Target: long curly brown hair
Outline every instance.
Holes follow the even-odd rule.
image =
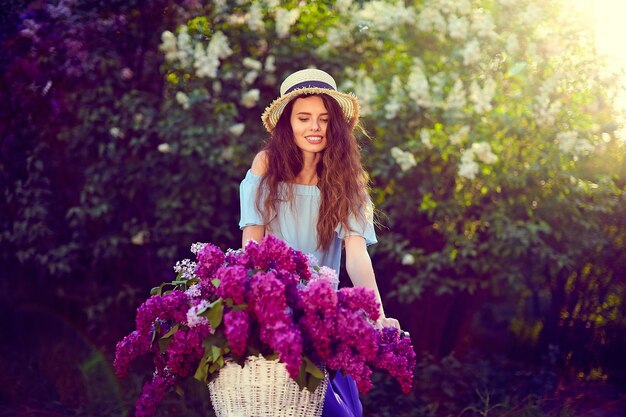
[[[318,247],[326,251],[333,241],[336,227],[341,224],[346,230],[350,230],[348,219],[351,214],[361,222],[365,222],[368,198],[368,178],[360,160],[360,148],[354,134],[355,126],[346,120],[338,103],[328,95],[320,94],[329,115],[329,121],[326,132],[327,145],[316,168],[318,179],[317,186],[320,190],[321,200],[317,225]],[[299,98],[304,96],[298,96],[288,103],[270,137],[265,143],[264,150],[267,157],[267,170],[262,179],[256,198],[257,209],[264,214],[266,223],[277,210],[277,205],[280,200],[294,201],[294,180],[303,168],[303,157],[300,149],[296,146],[290,120],[293,104]],[[286,184],[286,195],[281,195],[280,183]]]

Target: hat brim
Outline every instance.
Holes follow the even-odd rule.
[[[261,117],[266,130],[271,133],[274,129],[287,104],[296,97],[303,95],[308,95],[325,94],[333,98],[339,104],[346,119],[350,123],[355,123],[359,117],[359,104],[356,95],[318,87],[304,87],[290,92],[274,100],[264,111]]]

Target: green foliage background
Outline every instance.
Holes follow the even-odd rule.
[[[1,323],[7,343],[0,346],[0,397],[7,412],[37,410],[46,415],[127,415],[149,364],[121,383],[110,373],[115,342],[131,330],[133,314],[152,286],[172,277],[173,262],[187,256],[190,243],[207,240],[223,247],[238,247],[238,185],[265,136],[258,116],[276,96],[281,79],[296,69],[313,65],[334,74],[343,89],[357,93],[363,108],[362,124],[370,137],[361,134],[364,159],[371,175],[373,199],[381,212],[379,241],[370,251],[389,315],[397,316],[411,334],[420,358],[413,395],[401,398],[393,382],[377,375],[376,389],[363,398],[367,416],[528,415],[585,415],[592,411],[615,415],[625,408],[626,370],[622,356],[626,346],[624,293],[626,269],[626,169],[622,115],[616,109],[619,79],[606,71],[580,18],[561,2],[471,0],[255,2],[260,23],[251,24],[252,6],[248,1],[78,1],[1,2],[1,47],[0,169]],[[162,408],[164,414],[206,415],[209,405],[203,388],[190,383],[184,400],[172,396]],[[224,34],[231,52],[219,58],[215,76],[200,76],[198,70],[205,68],[195,48],[206,48],[219,32]],[[174,55],[167,58],[164,30],[175,39]],[[286,25],[288,9],[298,16]],[[576,132],[569,143],[562,132]]]

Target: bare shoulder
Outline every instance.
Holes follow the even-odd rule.
[[[267,172],[268,166],[268,156],[266,151],[260,151],[255,157],[252,164],[251,170],[253,174],[259,176],[263,176]]]

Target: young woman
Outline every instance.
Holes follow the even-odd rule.
[[[240,187],[242,244],[251,239],[260,241],[265,234],[273,234],[298,250],[313,254],[321,265],[339,270],[342,244],[345,248],[347,272],[353,284],[373,289],[381,306],[381,316],[377,325],[399,327],[398,321],[385,316],[372,265],[366,246],[377,242],[373,224],[373,210],[368,194],[366,174],[361,164],[359,148],[353,132],[359,116],[359,105],[355,96],[337,91],[335,80],[326,72],[316,69],[305,69],[292,74],[281,84],[281,95],[263,113],[262,120],[270,136],[261,152],[257,154]],[[338,373],[329,385],[325,400],[323,416],[361,416],[362,409],[354,381]]]

